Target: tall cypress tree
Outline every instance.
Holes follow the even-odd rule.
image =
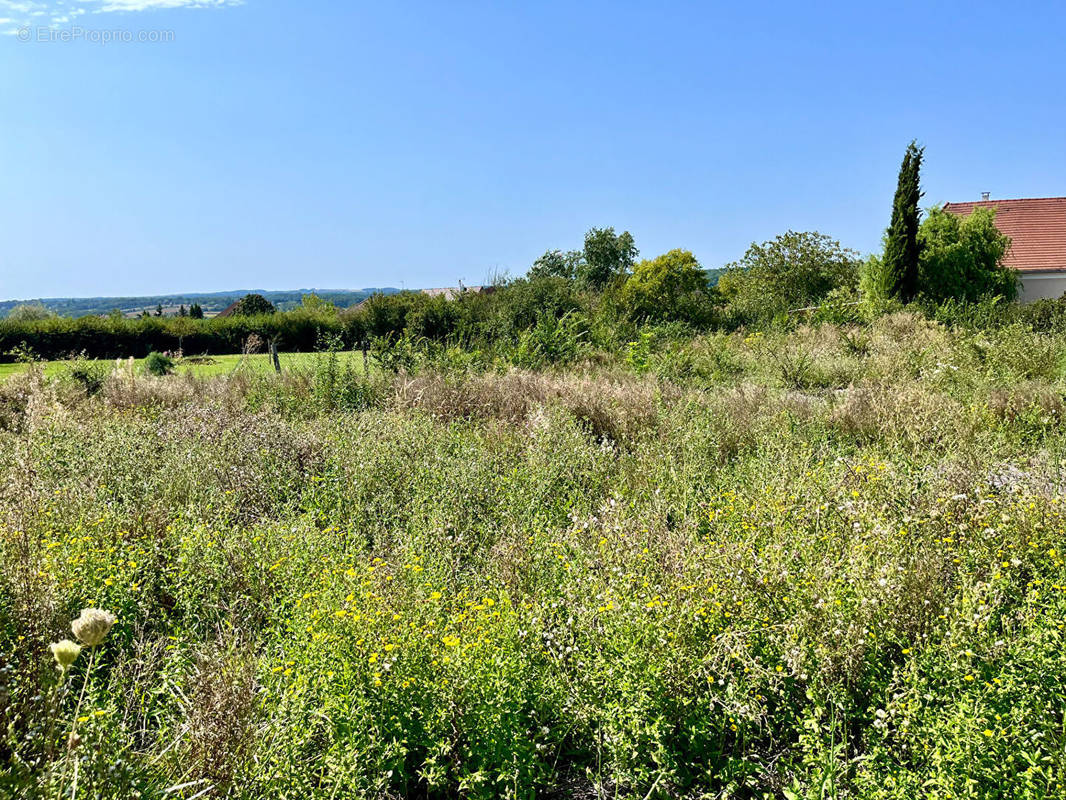
[[[920,188],[920,171],[924,150],[913,141],[908,146],[900,169],[890,225],[885,237],[884,267],[892,277],[893,294],[905,302],[913,301],[919,292],[919,265],[920,247],[918,239],[920,216],[919,202],[922,195]]]

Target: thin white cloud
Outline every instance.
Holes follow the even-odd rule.
[[[69,24],[71,19],[87,14],[117,14],[181,8],[196,9],[218,8],[241,5],[245,0],[0,0],[0,25],[56,27]],[[14,35],[18,29],[14,28],[4,32]]]
[[[101,13],[112,12],[134,12],[158,9],[189,8],[210,8],[239,5],[239,0],[81,0],[92,6],[96,6],[95,10]]]
[[[24,15],[40,8],[45,4],[35,2],[31,2],[11,0],[0,0],[0,7],[16,15]]]

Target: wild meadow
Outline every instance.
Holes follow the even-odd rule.
[[[0,385],[0,794],[6,797],[193,798],[579,797],[584,798],[1041,798],[1066,796],[1066,559],[1066,337],[1019,324],[983,329],[949,326],[901,311],[864,324],[831,324],[682,337],[654,328],[614,352],[588,350],[564,367],[518,368],[458,356],[364,374],[358,356],[326,351],[309,368],[282,373],[150,377],[120,366],[95,385],[31,368]],[[96,646],[52,652],[84,608],[114,614],[114,626]]]

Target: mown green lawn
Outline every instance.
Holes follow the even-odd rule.
[[[179,374],[192,374],[198,377],[207,377],[225,374],[241,369],[263,372],[273,370],[269,354],[246,355],[233,354],[228,355],[190,357],[179,361],[175,371]],[[284,370],[309,363],[312,353],[284,353],[278,356]],[[46,377],[59,377],[72,362],[68,361],[49,361],[42,364]],[[0,382],[27,369],[29,365],[22,363],[2,363],[0,367]],[[143,364],[144,359],[138,359],[135,364],[140,368]]]

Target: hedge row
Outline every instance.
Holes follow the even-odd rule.
[[[339,336],[349,345],[360,336],[336,316],[279,313],[253,317],[230,317],[199,320],[159,317],[128,319],[89,316],[78,318],[60,317],[30,322],[0,321],[0,361],[14,361],[18,352],[27,348],[37,357],[49,360],[66,358],[78,354],[100,359],[143,357],[150,352],[183,350],[187,354],[207,354],[216,355],[240,352],[249,336],[256,334],[265,341],[276,340],[280,349],[291,351],[307,351],[315,349],[323,333]]]

